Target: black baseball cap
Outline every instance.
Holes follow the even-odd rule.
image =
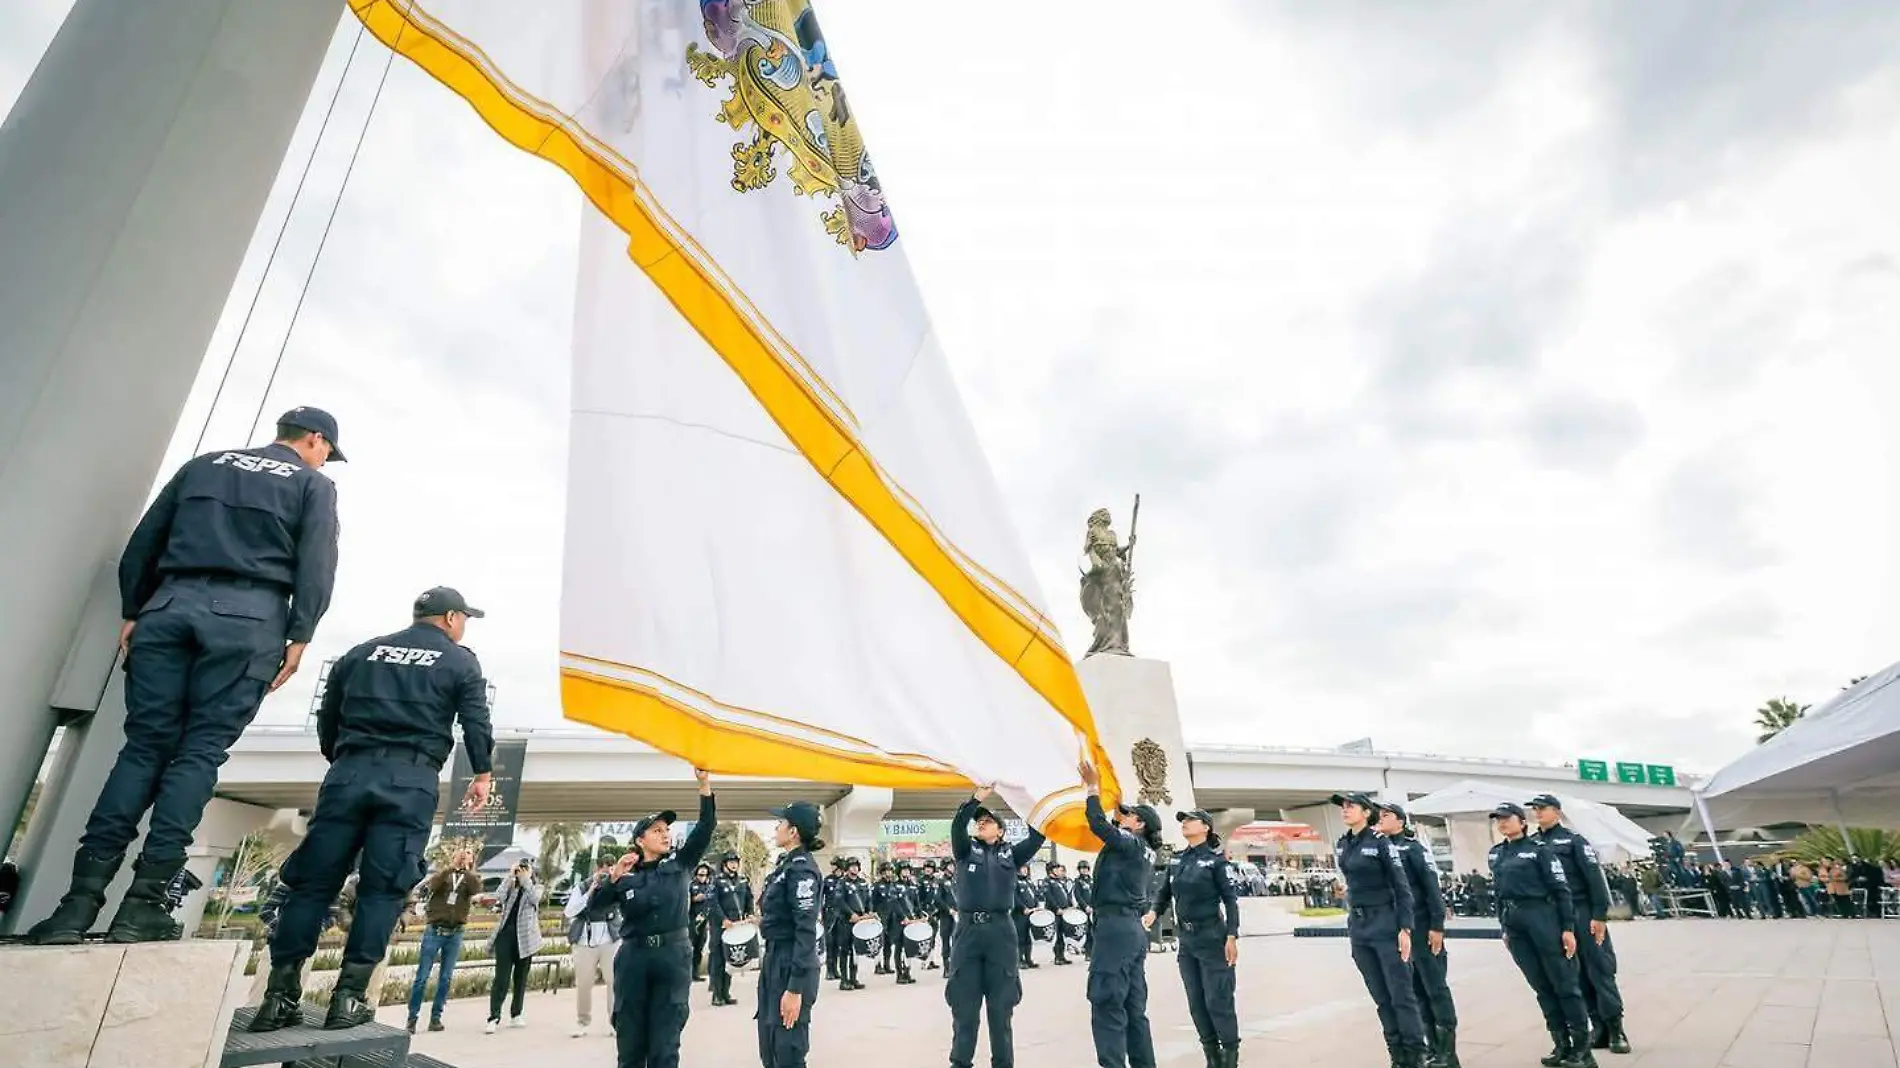
[[[988,820],[996,823],[1000,826],[1004,825],[1003,820],[986,806],[978,806],[973,812],[971,818],[972,823],[983,820]]]
[[[1523,820],[1526,816],[1525,809],[1517,804],[1508,802],[1498,805],[1490,814],[1490,819],[1496,819],[1508,815],[1513,815]]]
[[[822,814],[817,805],[807,801],[795,801],[788,804],[772,808],[769,813],[775,818],[783,819],[791,824],[805,841],[816,838],[822,826]],[[841,866],[841,861],[834,857],[834,866]]]
[[[280,426],[290,426],[321,434],[331,445],[330,461],[347,462],[338,440],[337,422],[329,412],[313,407],[296,407],[283,414],[277,421]]]
[[[1185,822],[1191,819],[1201,821],[1208,829],[1208,845],[1213,846],[1218,846],[1221,838],[1214,830],[1214,821],[1210,813],[1205,810],[1197,809],[1188,811],[1177,811],[1175,815],[1177,822]]]
[[[1159,834],[1162,824],[1159,812],[1150,805],[1142,804],[1131,806],[1125,805],[1117,805],[1117,811],[1122,814],[1127,815],[1131,814],[1137,816],[1144,825],[1144,832],[1148,835]]]
[[[1376,815],[1384,806],[1379,802],[1373,800],[1370,795],[1363,792],[1350,792],[1341,794],[1332,794],[1330,800],[1332,804],[1342,806],[1348,803],[1357,805]]]
[[[1562,802],[1552,794],[1544,793],[1532,798],[1526,803],[1529,808],[1551,808],[1562,811]]]
[[[438,586],[424,592],[416,598],[413,608],[414,617],[418,619],[445,615],[450,612],[459,612],[471,618],[485,618],[485,612],[469,605],[461,593],[450,587]]]
[[[677,813],[672,810],[664,810],[641,818],[635,825],[632,834],[636,840],[640,837],[656,823],[663,823],[670,828],[677,819]]]
[[[1396,816],[1402,824],[1410,824],[1409,816],[1403,807],[1397,804],[1391,803],[1382,803],[1381,807],[1386,811],[1390,812]]]

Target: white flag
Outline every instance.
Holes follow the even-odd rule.
[[[1046,614],[905,259],[898,227],[810,3],[800,0],[541,0],[535,4],[349,0],[369,30],[460,95],[505,139],[566,171],[587,195],[577,301],[562,642],[565,715],[635,737],[715,771],[897,787],[957,787],[994,780],[1005,801],[1059,841],[1090,847],[1074,765],[1086,748],[1116,790],[1072,664]]]

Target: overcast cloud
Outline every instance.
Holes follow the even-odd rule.
[[[1770,696],[1816,701],[1900,655],[1893,504],[1900,281],[1900,10],[1887,3],[1579,6],[1228,3],[1161,15],[1155,4],[1095,5],[1089,18],[1023,20],[1019,4],[967,3],[950,24],[927,6],[824,0],[825,27],[967,402],[1072,649],[1087,644],[1073,577],[1086,514],[1143,495],[1135,651],[1172,662],[1190,740],[1327,746],[1370,734],[1382,747],[1476,755],[1645,759],[1710,770],[1751,743],[1750,710]],[[355,462],[334,469],[344,507],[344,574],[315,651],[325,656],[400,622],[415,591],[448,581],[493,612],[470,636],[499,686],[504,723],[553,725],[570,304],[579,195],[550,168],[508,149],[445,91],[400,60],[391,72],[265,412],[309,402],[337,412]],[[206,440],[216,446],[245,436],[387,53],[365,41]],[[193,444],[357,25],[344,22],[172,452],[181,460]],[[10,105],[69,5],[33,0],[0,8],[0,107]],[[268,721],[301,720],[308,678],[266,704]]]

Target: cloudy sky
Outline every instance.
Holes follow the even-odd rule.
[[[1894,497],[1900,320],[1900,10],[1882,2],[1701,6],[1281,3],[1093,5],[1090,17],[1023,22],[1019,5],[970,0],[952,26],[928,6],[826,0],[825,27],[970,410],[1071,648],[1087,645],[1073,574],[1086,513],[1143,495],[1135,651],[1172,662],[1190,740],[1326,746],[1369,735],[1382,747],[1473,755],[1650,759],[1708,771],[1749,745],[1751,709],[1772,695],[1814,702],[1900,656]],[[502,721],[553,726],[570,316],[579,196],[553,169],[504,147],[459,101],[402,61],[392,66],[340,205],[336,194],[388,54],[364,41],[242,343],[238,331],[357,30],[342,24],[167,463],[188,456],[209,416],[208,446],[245,439],[256,413],[308,402],[337,411],[354,463],[332,468],[344,500],[344,571],[316,655],[399,624],[415,591],[449,581],[494,612],[470,637],[499,686]],[[0,7],[0,108],[11,104],[70,3],[30,0]],[[337,215],[269,397],[263,389],[332,206]],[[308,678],[266,704],[266,721],[301,721]],[[235,350],[231,380],[215,411],[210,397]]]

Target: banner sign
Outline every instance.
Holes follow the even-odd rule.
[[[1576,763],[1579,781],[1610,782],[1614,770],[1614,781],[1620,784],[1672,787],[1676,786],[1676,776],[1672,766],[1630,761],[1611,762],[1592,759],[1579,759]]]
[[[492,756],[492,786],[487,804],[477,811],[464,810],[460,804],[474,775],[462,743],[456,745],[448,803],[449,809],[441,834],[444,839],[457,838],[474,839],[480,843],[478,865],[484,864],[512,844],[514,837],[521,775],[527,742],[524,738],[495,741]]]

